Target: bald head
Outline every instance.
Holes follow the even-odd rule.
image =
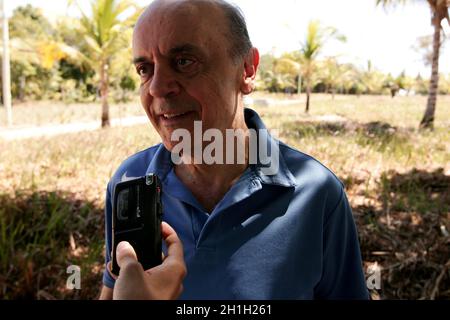
[[[237,62],[244,58],[252,48],[252,44],[249,36],[244,16],[239,8],[223,0],[156,0],[149,5],[139,19],[136,25],[136,29],[150,23],[162,23],[157,17],[163,17],[167,19],[171,14],[177,13],[189,17],[195,17],[195,20],[199,22],[203,21],[210,24],[212,29],[212,24],[217,25],[219,18],[222,23],[218,23],[222,28],[221,32],[224,36],[228,43],[228,51],[233,61]],[[194,24],[191,28],[197,28]]]

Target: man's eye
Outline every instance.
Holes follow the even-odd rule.
[[[176,67],[180,70],[185,70],[189,68],[190,67],[195,64],[195,61],[191,59],[181,58],[176,60]]]
[[[139,76],[144,78],[149,76],[151,72],[151,70],[150,66],[146,65],[141,65],[136,68]]]

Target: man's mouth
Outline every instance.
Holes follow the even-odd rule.
[[[170,119],[182,116],[190,112],[182,112],[184,113],[168,114],[163,114],[163,117],[167,119]]]
[[[193,111],[187,111],[185,112],[179,112],[165,113],[160,115],[163,124],[169,126],[177,125],[181,123],[181,121],[184,121],[190,118],[193,113]]]

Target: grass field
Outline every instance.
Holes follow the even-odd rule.
[[[255,107],[269,128],[278,129],[281,140],[316,158],[334,171],[345,184],[358,227],[365,266],[376,264],[381,267],[382,288],[372,292],[374,298],[427,299],[450,299],[450,96],[439,97],[434,131],[419,132],[417,128],[424,110],[426,97],[338,96],[334,100],[324,95],[313,95],[310,115],[304,115],[302,103],[284,106]],[[128,156],[159,142],[159,137],[149,124],[125,128],[114,128],[53,137],[0,142],[0,298],[68,299],[95,298],[101,285],[101,275],[103,267],[104,195],[107,182],[120,163]],[[20,105],[14,109],[15,123],[19,125],[38,125],[99,120],[99,105],[66,105],[40,102]],[[82,272],[82,289],[73,291],[66,290],[66,268],[71,264],[80,265]],[[112,106],[112,117],[144,115],[136,101],[122,106]],[[0,108],[0,120],[4,121],[4,110]],[[333,119],[336,121],[318,121],[318,119]],[[268,97],[264,94],[257,93],[256,97]]]

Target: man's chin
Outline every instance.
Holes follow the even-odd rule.
[[[186,126],[168,127],[164,127],[160,132],[159,130],[159,134],[165,146],[174,146],[183,141],[186,139],[190,140],[195,138],[194,137],[194,125],[190,126]],[[201,138],[201,133],[200,136]]]
[[[172,151],[174,147],[177,143],[169,142],[171,141],[167,142],[164,141],[162,142],[165,148],[170,152],[172,152]]]

